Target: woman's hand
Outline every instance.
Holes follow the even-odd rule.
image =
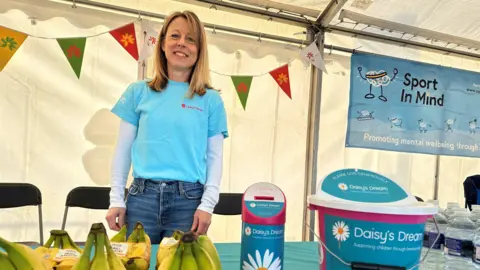
[[[113,207],[108,210],[106,217],[106,220],[108,223],[110,229],[116,231],[120,231],[125,222],[126,213],[126,209],[121,207]]]
[[[196,232],[198,234],[206,234],[211,223],[211,214],[207,212],[200,210],[196,210],[195,214],[194,215],[193,224],[191,230]]]

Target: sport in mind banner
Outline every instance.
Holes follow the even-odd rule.
[[[351,80],[346,147],[354,147],[438,155],[445,155],[475,157],[480,157],[480,129],[478,123],[480,115],[480,73],[473,72],[417,62],[389,57],[368,54],[356,53],[351,56]]]

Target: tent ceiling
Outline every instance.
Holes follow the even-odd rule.
[[[412,0],[399,1],[395,0],[375,0],[366,7],[358,4],[361,0],[349,1],[344,7],[345,11],[343,15],[348,14],[353,16],[348,16],[342,21],[342,12],[331,22],[331,29],[338,34],[343,29],[348,30],[343,34],[360,37],[364,34],[371,34],[402,39],[456,50],[479,55],[477,43],[480,38],[480,1],[464,0],[424,0],[420,1]],[[396,29],[399,24],[403,26],[401,32]]]

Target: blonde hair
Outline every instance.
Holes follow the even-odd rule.
[[[190,11],[185,11],[181,12],[175,12],[167,17],[159,34],[158,41],[155,48],[154,65],[155,76],[148,84],[151,89],[155,91],[162,91],[167,87],[168,81],[168,77],[167,60],[164,52],[162,48],[167,31],[170,24],[173,20],[179,17],[186,19],[188,24],[196,39],[196,45],[198,49],[198,55],[197,60],[192,69],[189,79],[189,90],[188,95],[191,99],[196,94],[203,96],[206,92],[206,88],[213,89],[210,83],[210,72],[207,47],[206,35],[204,27],[196,14]]]

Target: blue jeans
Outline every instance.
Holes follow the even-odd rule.
[[[142,223],[153,244],[159,244],[164,237],[170,237],[175,230],[180,230],[185,232],[191,229],[194,214],[201,201],[204,190],[204,186],[199,183],[193,183],[177,181],[155,181],[139,178],[135,178],[128,191],[126,202],[126,213],[127,235],[130,235],[138,221]]]

